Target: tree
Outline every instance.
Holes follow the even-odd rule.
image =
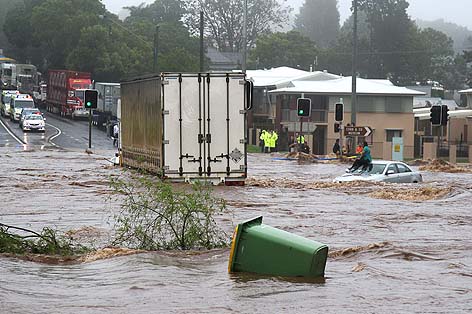
[[[130,11],[130,15],[126,19],[127,23],[134,23],[145,20],[147,21],[151,21],[155,24],[165,22],[176,22],[181,21],[184,15],[187,11],[184,1],[180,0],[156,0],[155,2],[146,6],[142,3],[141,5],[137,6],[125,7]]]
[[[338,0],[306,0],[300,9],[300,13],[296,16],[295,23],[295,29],[315,42],[319,47],[326,48],[336,41],[339,30],[339,24],[340,16],[337,8]]]
[[[11,44],[8,39],[7,35],[5,34],[4,27],[10,24],[11,23],[10,21],[7,25],[5,22],[8,15],[7,12],[8,14],[12,8],[18,7],[22,8],[21,3],[22,5],[23,0],[0,0],[0,9],[1,7],[0,14],[0,48],[5,49],[3,50],[8,50],[11,48]]]
[[[371,51],[377,53],[371,57],[370,63],[377,66],[371,70],[379,76],[388,76],[394,81],[398,81],[402,68],[402,56],[395,52],[402,51],[407,45],[408,35],[414,24],[410,19],[406,11],[410,4],[405,0],[361,0],[359,3],[359,9],[365,12],[370,26]]]
[[[31,23],[33,31],[33,38],[38,43],[47,47],[44,55],[50,67],[64,67],[67,56],[77,45],[80,39],[81,30],[86,27],[99,24],[100,20],[99,15],[105,14],[105,9],[103,4],[96,0],[47,0],[39,5],[34,7],[31,18]]]
[[[102,25],[95,25],[82,29],[78,45],[71,51],[66,60],[66,68],[75,69],[81,71],[91,72],[95,80],[107,81],[110,82],[117,81],[127,76],[134,76],[147,71],[146,68],[151,68],[148,60],[152,60],[152,56],[151,49],[141,42],[128,36],[121,30],[113,29],[112,37],[109,33],[109,28]]]
[[[280,32],[258,37],[255,48],[250,52],[250,65],[257,68],[284,66],[299,67],[303,69],[308,69],[313,62],[317,54],[318,49],[313,41],[296,31],[291,31],[287,33],[282,33]]]
[[[193,33],[197,34],[199,27],[199,12],[203,10],[205,21],[205,35],[210,44],[221,51],[232,52],[240,52],[244,46],[243,42],[244,10],[242,7],[243,2],[234,0],[186,0],[188,12],[185,17],[186,24],[190,25]],[[253,47],[258,36],[266,35],[274,29],[281,28],[288,21],[290,9],[281,5],[277,0],[247,0],[247,43],[248,47]]]
[[[199,39],[191,35],[188,28],[181,22],[183,15],[186,11],[184,2],[178,0],[158,0],[148,6],[130,7],[131,12],[129,17],[125,20],[124,25],[134,33],[140,36],[145,40],[152,44],[154,38],[156,25],[159,25],[159,40],[158,47],[159,57],[158,62],[160,71],[177,71],[190,72],[199,70]]]

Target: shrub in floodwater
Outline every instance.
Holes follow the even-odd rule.
[[[191,187],[179,187],[152,177],[144,175],[135,175],[126,179],[113,179],[111,184],[115,193],[123,196],[121,210],[115,217],[115,245],[125,245],[131,248],[147,250],[172,249],[190,249],[223,247],[227,245],[227,236],[217,225],[214,218],[226,208],[224,200],[213,197],[211,193],[211,186],[195,182]]]
[[[7,225],[0,223],[0,253],[23,254],[31,253],[36,254],[58,255],[65,256],[70,256],[84,253],[88,251],[86,247],[74,244],[71,239],[64,236],[59,235],[56,230],[46,227],[39,233],[28,229]],[[22,234],[12,232],[11,230],[16,230],[21,232]]]

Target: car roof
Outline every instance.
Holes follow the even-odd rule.
[[[405,163],[401,161],[386,160],[374,159],[373,158],[372,163]]]
[[[27,117],[31,117],[35,116],[44,117],[40,114],[31,114],[26,116]]]

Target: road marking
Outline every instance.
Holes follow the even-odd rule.
[[[49,126],[50,126],[57,130],[59,132],[49,138],[48,141],[50,143],[55,146],[59,146],[51,141],[53,140],[62,134],[62,131],[60,129],[53,125],[48,123],[45,124]]]
[[[23,141],[13,133],[10,130],[4,123],[0,118],[0,123],[4,128],[18,143],[22,145],[23,145],[27,144]]]

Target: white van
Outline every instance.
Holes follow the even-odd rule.
[[[34,102],[33,98],[29,95],[19,94],[21,95],[17,95],[11,99],[10,104],[10,121],[11,119],[14,123],[15,122],[19,121],[22,109],[25,108],[34,108]]]
[[[0,112],[1,116],[5,117],[9,117],[10,115],[10,104],[12,96],[20,94],[19,93],[19,91],[13,90],[4,90],[1,95],[0,100]]]

